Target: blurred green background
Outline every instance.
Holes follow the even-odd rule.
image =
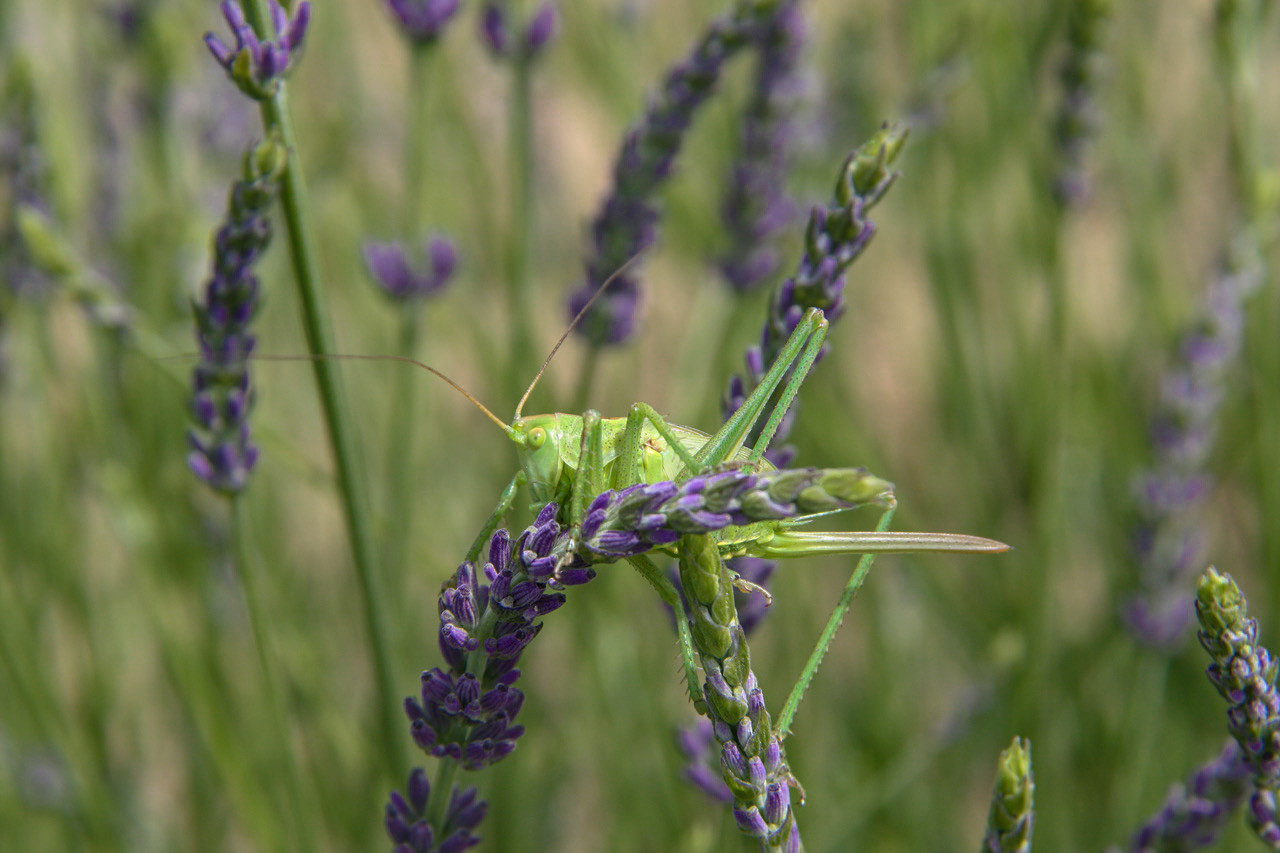
[[[977,533],[1012,543],[1005,556],[881,557],[797,718],[787,755],[809,798],[797,815],[809,850],[964,851],[979,846],[997,754],[1015,734],[1030,738],[1036,778],[1038,850],[1098,850],[1125,842],[1178,782],[1222,747],[1226,709],[1203,674],[1207,659],[1190,636],[1167,654],[1136,645],[1117,615],[1136,585],[1134,478],[1153,458],[1147,432],[1161,384],[1226,246],[1251,222],[1269,262],[1270,158],[1280,106],[1275,32],[1259,26],[1266,3],[1240,2],[1236,63],[1223,74],[1211,2],[1117,4],[1103,31],[1098,135],[1087,155],[1095,192],[1075,210],[1054,204],[1054,130],[1072,1],[808,2],[807,93],[790,190],[805,205],[825,201],[843,156],[889,119],[913,124],[898,183],[873,213],[880,233],[850,274],[847,314],[830,335],[831,352],[805,387],[795,437],[799,465],[865,465],[898,485],[897,528]],[[369,646],[310,364],[256,362],[254,431],[264,453],[244,499],[250,561],[236,567],[225,505],[186,469],[189,374],[196,361],[189,301],[208,278],[210,245],[243,153],[262,133],[256,110],[205,52],[201,34],[227,32],[214,2],[0,1],[3,163],[0,402],[0,849],[263,850],[300,847],[285,789],[291,760],[302,768],[302,816],[320,850],[386,849],[382,805],[418,759],[405,725],[399,767],[384,761]],[[618,565],[571,594],[523,659],[526,733],[514,755],[475,777],[491,811],[480,831],[486,850],[752,850],[726,810],[683,781],[674,731],[691,721],[668,617],[636,573]],[[382,3],[318,0],[304,57],[288,83],[323,281],[342,353],[395,353],[398,317],[363,271],[362,241],[403,237],[408,50]],[[559,337],[620,138],[662,76],[726,4],[709,0],[563,0],[560,32],[534,70],[533,326],[540,355]],[[403,364],[343,363],[380,552],[383,623],[401,696],[417,691],[419,671],[439,664],[436,597],[516,467],[511,444],[463,399],[425,373],[414,373],[413,444],[391,453]],[[415,97],[426,100],[424,221],[456,238],[463,263],[451,291],[427,306],[418,353],[506,418],[543,356],[507,375],[511,319],[503,278],[513,227],[507,135],[509,72],[483,50],[474,2],[448,30]],[[718,209],[753,63],[742,55],[696,121],[662,200],[661,240],[643,266],[643,317],[632,341],[601,356],[589,404],[610,416],[647,401],[679,423],[715,430],[725,381],[759,331],[767,294],[737,300],[711,266],[726,243]],[[1267,641],[1275,643],[1280,549],[1280,344],[1270,275],[1248,305],[1241,365],[1227,372],[1203,524],[1210,560],[1242,582]],[[853,563],[815,557],[780,566],[771,616],[753,637],[754,664],[773,707],[782,703]],[[261,270],[266,304],[256,326],[261,353],[305,353],[280,225]],[[65,270],[25,273],[17,205],[35,199],[70,260]],[[570,407],[585,350],[572,338],[531,400],[529,412]],[[239,577],[255,576],[287,732],[274,720]],[[781,240],[788,271],[800,255],[800,223]],[[410,507],[387,485],[398,468],[412,477]],[[1235,825],[1220,849],[1257,844]],[[397,508],[408,511],[405,537],[392,542]],[[844,529],[875,524],[856,514],[835,520]],[[125,331],[107,320],[127,307]]]

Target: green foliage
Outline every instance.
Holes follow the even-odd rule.
[[[795,814],[809,850],[971,851],[982,834],[992,758],[1015,732],[1035,743],[1037,848],[1092,851],[1125,842],[1178,781],[1220,751],[1225,715],[1191,635],[1167,654],[1137,646],[1116,614],[1140,580],[1132,546],[1134,475],[1153,459],[1147,429],[1162,377],[1225,249],[1244,232],[1273,264],[1274,146],[1280,115],[1257,108],[1280,55],[1276,27],[1246,26],[1262,5],[1112,4],[1096,48],[1105,56],[1087,202],[1064,208],[1055,194],[1055,122],[1072,2],[883,1],[810,4],[814,98],[790,189],[805,203],[825,202],[833,169],[886,121],[907,120],[912,132],[892,166],[903,174],[875,211],[878,236],[851,271],[846,310],[803,397],[793,438],[801,466],[866,466],[897,484],[899,529],[971,532],[1014,544],[1010,555],[880,557],[791,727],[786,759],[808,795]],[[242,555],[225,506],[186,470],[189,374],[196,361],[189,301],[209,272],[209,242],[244,153],[263,133],[256,114],[199,42],[223,24],[211,2],[136,2],[127,21],[86,0],[10,0],[0,10],[0,609],[0,849],[224,850],[300,848],[300,822],[322,850],[387,849],[381,809],[417,756],[403,724],[401,766],[388,766],[368,634],[309,364],[256,361],[253,424],[263,457],[240,501]],[[470,3],[424,72],[431,112],[421,128],[421,224],[450,231],[463,259],[452,291],[424,307],[414,352],[503,413],[559,335],[618,139],[661,76],[725,3],[564,0],[559,33],[532,71],[533,216],[512,214],[506,71],[483,52]],[[526,734],[514,754],[475,778],[490,806],[480,850],[750,850],[727,811],[684,782],[672,731],[691,720],[669,618],[636,574],[620,566],[570,594],[522,661]],[[408,53],[381,4],[320,2],[288,85],[317,258],[342,353],[396,353],[400,318],[366,278],[361,241],[405,236],[403,145]],[[357,470],[370,496],[389,669],[404,696],[438,660],[435,600],[516,467],[509,440],[441,382],[415,373],[413,434],[396,438],[405,364],[340,363],[356,428]],[[748,76],[731,69],[664,189],[663,238],[643,266],[643,312],[629,346],[601,354],[588,400],[608,417],[644,400],[675,421],[714,432],[727,373],[764,322],[765,295],[736,299],[711,272],[723,236],[715,206]],[[1280,632],[1280,338],[1273,332],[1280,299],[1269,276],[1247,306],[1242,363],[1223,376],[1224,408],[1207,468],[1215,483],[1199,512],[1212,561],[1241,581],[1269,647]],[[752,637],[752,665],[772,703],[781,702],[841,590],[853,557],[784,562],[770,616]],[[285,241],[279,238],[259,267],[266,302],[255,329],[263,355],[306,352]],[[567,343],[526,409],[552,412],[572,405],[582,349]],[[513,318],[503,278],[515,228],[528,228],[529,313]],[[538,355],[509,377],[510,329],[524,323]],[[798,223],[782,245],[790,270],[805,237]],[[1239,820],[1219,849],[1253,843]],[[260,620],[252,619],[242,578],[251,572]],[[9,274],[24,256],[30,279]]]

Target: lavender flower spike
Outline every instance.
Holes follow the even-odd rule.
[[[396,853],[459,853],[480,843],[481,839],[471,834],[487,815],[487,803],[478,800],[475,787],[462,791],[456,788],[451,793],[450,802],[441,827],[434,827],[427,821],[427,808],[431,791],[425,770],[416,767],[410,775],[405,796],[394,790],[386,809],[385,825],[391,840],[397,844]]]
[[[1238,744],[1230,739],[1219,756],[1194,772],[1185,786],[1175,786],[1161,810],[1135,834],[1128,849],[1132,853],[1157,853],[1168,850],[1190,851],[1209,847],[1214,843],[1230,817],[1237,812],[1249,788],[1250,769]]]
[[[786,760],[779,733],[775,731],[756,677],[751,670],[749,651],[734,603],[732,578],[712,537],[704,535],[686,535],[682,540],[679,563],[681,583],[685,592],[693,642],[705,673],[703,711],[712,723],[712,733],[720,748],[721,775],[733,798],[734,817],[741,831],[759,840],[763,850],[799,853],[803,848],[791,803],[791,788],[794,780]]]
[[[785,181],[790,162],[796,110],[804,87],[800,61],[806,37],[804,15],[798,0],[782,0],[758,34],[759,55],[754,88],[743,118],[739,155],[731,170],[728,187],[721,208],[730,244],[718,263],[723,277],[736,292],[746,293],[766,284],[778,267],[778,253],[772,239],[778,232],[791,226],[797,215],[797,206],[786,192]]]
[[[195,369],[192,410],[195,426],[189,431],[192,450],[188,461],[193,471],[215,489],[230,495],[243,489],[259,453],[249,438],[248,414],[254,402],[247,362],[256,342],[248,330],[260,303],[260,284],[252,268],[271,239],[269,214],[285,164],[285,151],[274,138],[257,146],[246,158],[244,178],[232,187],[227,219],[215,237],[213,272],[202,299],[194,308],[202,361]]]
[[[387,0],[387,4],[399,23],[401,31],[413,42],[417,45],[423,46],[435,43],[439,38],[460,7],[460,0]]]
[[[569,297],[569,315],[575,317],[607,278],[656,240],[658,212],[654,202],[655,195],[671,173],[686,132],[697,110],[711,96],[726,61],[751,42],[780,0],[739,0],[729,14],[714,21],[687,59],[670,70],[641,120],[628,131],[614,166],[613,187],[590,227],[594,245],[585,264],[586,282]],[[574,330],[596,346],[619,344],[629,337],[633,329],[639,298],[637,278],[628,273],[619,275]]]
[[[618,491],[605,491],[592,502],[583,521],[581,549],[605,559],[616,559],[671,545],[687,534],[702,534],[761,521],[775,521],[871,503],[884,504],[892,500],[892,485],[862,469],[808,469],[753,471],[737,467],[696,476],[679,483],[668,481],[651,484],[640,484]]]
[[[982,847],[983,853],[1030,853],[1033,822],[1034,781],[1031,767],[1030,742],[1016,736],[1010,746],[1001,752],[988,820],[988,824]]]
[[[206,33],[205,41],[214,57],[244,93],[255,100],[264,100],[272,97],[300,53],[311,15],[311,4],[306,0],[298,4],[291,21],[278,0],[270,0],[270,11],[276,40],[261,40],[248,23],[241,4],[235,0],[224,0],[220,8],[236,39],[234,48],[228,46],[214,33]]]
[[[489,0],[485,3],[481,16],[481,29],[483,40],[495,57],[502,59],[515,59],[526,62],[536,58],[553,38],[558,26],[558,12],[555,4],[549,0],[543,0],[527,20],[522,38],[517,42],[512,39],[508,22],[510,3],[497,0]]]
[[[1252,772],[1254,791],[1250,800],[1248,822],[1259,838],[1274,848],[1280,847],[1280,818],[1277,814],[1277,792],[1280,788],[1280,698],[1275,687],[1279,665],[1267,649],[1257,644],[1258,620],[1248,617],[1247,602],[1234,579],[1210,567],[1202,577],[1197,591],[1196,610],[1201,627],[1198,636],[1201,644],[1213,659],[1208,669],[1209,678],[1231,706],[1228,711],[1228,729],[1242,749],[1244,758]]]
[[[583,560],[570,554],[571,531],[555,522],[558,506],[550,502],[514,543],[504,529],[492,535],[482,581],[475,565],[465,561],[442,591],[439,604],[441,623],[438,641],[449,669],[436,668],[423,673],[420,697],[405,700],[415,742],[431,756],[457,761],[464,769],[476,769],[493,764],[512,752],[525,729],[514,722],[523,703],[523,693],[514,686],[521,672],[515,667],[524,649],[541,630],[540,618],[564,604],[563,588],[589,581],[596,575]]]

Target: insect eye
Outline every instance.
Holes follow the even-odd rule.
[[[529,431],[526,442],[527,447],[533,450],[537,450],[546,443],[548,436],[546,430],[541,427],[535,427]]]

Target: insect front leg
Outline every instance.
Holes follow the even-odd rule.
[[[526,475],[522,470],[517,472],[503,492],[497,505],[483,526],[480,533],[467,552],[466,560],[474,563],[479,560],[481,554],[492,536],[502,523],[504,518],[514,503],[515,497],[520,487],[526,483]]]

